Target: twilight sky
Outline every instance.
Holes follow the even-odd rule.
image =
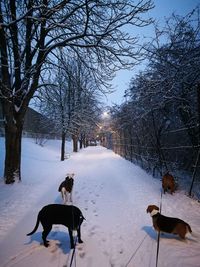
[[[150,11],[148,17],[152,17],[157,20],[160,26],[164,21],[164,19],[170,17],[173,12],[178,15],[180,15],[184,16],[194,9],[198,5],[200,5],[200,0],[153,0],[155,7]],[[105,99],[105,105],[111,106],[114,104],[121,104],[123,101],[124,90],[128,87],[130,79],[134,76],[134,72],[135,73],[143,67],[141,66],[137,66],[135,70],[130,71],[126,70],[119,71],[113,81],[113,85],[116,91],[113,93],[107,96],[107,99]],[[151,36],[152,32],[152,27],[146,27],[141,29],[143,37],[145,35],[146,37]],[[136,34],[140,34],[140,32]]]

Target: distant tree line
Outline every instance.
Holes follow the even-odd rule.
[[[57,65],[54,61],[54,71],[51,76],[48,77],[44,86],[38,92],[37,97],[37,106],[41,109],[39,110],[54,122],[57,130],[60,132],[62,141],[61,148],[61,160],[65,160],[65,143],[66,137],[70,137],[73,142],[73,151],[78,152],[78,144],[81,148],[86,147],[93,134],[99,119],[101,111],[101,103],[97,96],[100,95],[100,88],[99,81],[95,79],[91,70],[86,68],[84,64],[79,59],[75,54],[69,58],[62,50],[58,49],[56,52],[58,53],[57,58]]]
[[[189,172],[192,178],[192,182],[199,177],[200,171],[199,153],[200,151],[200,23],[199,10],[198,8],[183,18],[175,15],[166,21],[165,27],[161,30],[155,26],[155,39],[145,46],[146,53],[145,54],[149,62],[146,69],[131,80],[129,87],[125,94],[126,100],[122,105],[114,107],[111,111],[112,117],[111,134],[109,138],[109,144],[113,149],[117,153],[129,160],[138,164],[152,173],[161,175],[167,171],[175,173],[179,170],[184,170]]]

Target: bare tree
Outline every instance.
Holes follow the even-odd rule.
[[[103,71],[107,74],[107,79],[117,69],[130,67],[138,57],[137,44],[137,39],[124,32],[125,25],[142,27],[150,23],[149,19],[144,19],[143,14],[153,7],[151,0],[140,0],[136,3],[135,1],[119,0],[98,1],[92,0],[81,0],[77,2],[76,0],[14,0],[4,1],[0,0],[0,62],[1,66],[0,71],[0,96],[3,110],[5,125],[5,134],[6,138],[5,142],[6,150],[4,175],[6,184],[12,183],[17,179],[21,180],[21,141],[24,117],[30,101],[37,90],[40,83],[41,76],[44,75],[44,63],[51,58],[53,61],[54,50],[58,47],[65,47],[67,51],[73,50],[83,62],[86,57],[87,59],[86,65],[89,61],[90,68],[95,69],[97,74]]]
[[[86,129],[95,125],[95,118],[99,101],[96,99],[96,95],[98,95],[99,85],[92,75],[89,69],[85,68],[85,65],[73,56],[68,59],[61,53],[58,59],[58,67],[54,71],[54,77],[48,80],[48,84],[50,84],[43,89],[39,90],[40,108],[41,112],[47,116],[52,118],[61,132],[62,139],[61,150],[61,160],[65,160],[65,144],[66,136],[72,137],[73,143],[73,148],[74,152],[78,152],[78,141],[81,134],[86,134]]]

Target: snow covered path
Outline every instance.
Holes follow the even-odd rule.
[[[24,168],[24,176],[30,176],[30,180],[26,180],[9,188],[0,183],[0,190],[4,195],[4,204],[0,209],[1,214],[0,223],[0,267],[33,267],[37,266],[60,267],[69,266],[71,253],[69,247],[69,239],[67,229],[59,225],[55,226],[48,238],[50,242],[50,247],[46,248],[41,245],[41,226],[31,238],[25,235],[30,232],[35,224],[37,214],[41,207],[50,203],[63,203],[57,189],[66,172],[75,172],[75,180],[73,200],[75,205],[81,209],[86,219],[82,226],[82,238],[85,243],[77,245],[75,260],[72,266],[81,267],[154,267],[156,258],[157,240],[157,235],[153,228],[150,216],[146,213],[146,209],[149,204],[160,205],[161,182],[153,178],[138,167],[123,159],[111,151],[99,146],[95,147],[89,147],[73,155],[64,162],[58,162],[59,152],[50,146],[45,150],[27,141],[23,161],[27,161],[25,165],[32,168]],[[188,235],[187,241],[182,241],[169,235],[161,236],[158,266],[163,267],[167,266],[178,267],[200,267],[200,206],[198,202],[187,197],[181,192],[176,192],[173,196],[165,194],[162,201],[162,213],[168,216],[179,217],[190,224],[196,237]],[[11,213],[10,222],[11,226],[5,225],[8,220]],[[31,152],[31,157],[27,158],[29,148]],[[42,179],[42,181],[38,187],[38,181]]]

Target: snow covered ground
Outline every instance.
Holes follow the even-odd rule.
[[[86,219],[82,225],[82,234],[83,244],[78,244],[72,266],[81,267],[152,267],[156,266],[157,235],[152,226],[150,215],[146,213],[146,209],[149,204],[160,205],[161,197],[161,182],[148,174],[138,167],[123,159],[111,151],[99,146],[86,148],[77,153],[71,153],[70,158],[60,163],[60,141],[50,140],[43,147],[36,145],[32,139],[23,139],[22,158],[22,182],[11,185],[4,185],[3,180],[0,181],[0,267],[33,267],[38,266],[47,267],[63,267],[69,266],[72,253],[69,247],[69,238],[67,229],[60,225],[55,225],[48,237],[50,241],[50,247],[46,248],[41,244],[41,235],[42,227],[40,226],[35,234],[30,237],[25,235],[34,228],[38,211],[45,205],[51,203],[62,203],[61,197],[58,191],[58,186],[68,172],[75,172],[75,180],[73,201],[82,211]],[[158,263],[158,267],[200,267],[200,204],[196,201],[187,197],[184,192],[178,191],[172,197],[169,193],[162,196],[162,213],[168,216],[173,216],[181,218],[190,224],[195,236],[188,235],[186,241],[180,241],[178,237],[165,234],[161,236]],[[0,137],[0,178],[3,174],[3,166],[4,148],[3,139]],[[71,147],[68,143],[68,151],[72,152]]]

